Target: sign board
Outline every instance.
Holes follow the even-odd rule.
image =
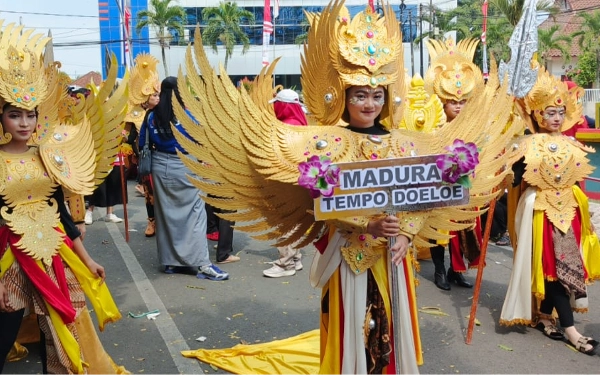
[[[339,181],[339,186],[334,189],[333,195],[329,197],[321,196],[315,199],[315,220],[323,220],[351,216],[364,216],[393,211],[415,211],[450,206],[463,205],[469,203],[469,193],[468,189],[459,184],[447,184],[442,181],[442,173],[435,163],[439,155],[428,155],[424,156],[397,158],[334,164],[340,168]]]

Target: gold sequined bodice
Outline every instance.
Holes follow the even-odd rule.
[[[366,233],[360,233],[358,228],[365,226],[369,219],[368,217],[344,218],[337,221],[337,228],[345,233],[346,243],[341,249],[342,255],[352,271],[356,274],[360,274],[364,272],[385,256],[388,250],[386,238],[378,238]],[[353,133],[359,146],[354,160],[374,160],[407,156],[415,156],[419,154],[416,145],[408,140],[393,147],[390,143],[391,135],[376,135]],[[416,234],[427,214],[420,212],[400,212],[396,215],[400,218],[400,226],[405,233]]]
[[[0,171],[2,178],[0,193],[5,204],[0,211],[2,217],[12,232],[21,236],[21,238],[16,245],[35,259],[39,259],[48,264],[62,242],[63,235],[55,230],[60,222],[57,202],[50,198],[56,189],[57,185],[49,176],[40,158],[37,147],[31,147],[26,153],[18,154],[12,154],[0,151]]]
[[[577,205],[572,189],[573,185],[581,181],[594,170],[586,156],[587,152],[593,152],[593,150],[566,136],[545,134],[536,134],[526,137],[522,144],[525,148],[525,158],[526,168],[523,178],[528,184],[537,188],[537,194],[534,208],[545,212],[550,221],[563,232],[567,231],[575,214]]]

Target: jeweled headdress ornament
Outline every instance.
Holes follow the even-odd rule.
[[[469,98],[476,85],[483,84],[483,76],[480,69],[472,62],[479,39],[466,39],[462,40],[456,44],[451,38],[444,41],[434,40],[430,39],[427,43],[431,64],[424,77],[426,91],[434,93],[444,102],[450,100],[461,101]]]
[[[375,87],[382,86],[387,89],[388,99],[382,111],[382,119],[386,119],[389,125],[394,128],[399,122],[400,107],[405,89],[404,83],[403,48],[399,24],[389,6],[384,6],[383,18],[369,7],[352,18],[342,1],[334,1],[319,14],[306,13],[311,25],[301,62],[302,81],[305,103],[318,122],[324,125],[336,125],[343,116],[345,107],[345,90],[352,86],[368,86]]]
[[[160,92],[160,82],[157,70],[158,59],[151,55],[142,53],[135,58],[134,65],[131,70],[131,74],[129,82],[129,110],[124,121],[128,122],[132,122],[139,128],[143,120],[145,114],[145,110],[142,106],[152,94]]]
[[[42,56],[43,50],[49,39],[41,34],[32,35],[33,29],[23,31],[23,26],[16,26],[12,23],[3,28],[0,40],[0,114],[5,103],[9,103],[20,108],[31,110],[38,106],[46,98],[48,91]],[[0,28],[4,22],[0,19]]]
[[[569,89],[566,82],[562,82],[559,78],[548,73],[543,67],[539,67],[538,76],[536,83],[529,93],[524,97],[525,108],[526,112],[534,117],[539,125],[543,120],[543,111],[548,107],[565,107],[565,120],[560,131],[566,131],[582,120],[583,108],[582,99],[584,94],[584,90],[578,86]]]

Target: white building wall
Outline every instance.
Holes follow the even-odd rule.
[[[250,79],[258,73],[262,67],[262,46],[252,45],[244,55],[241,54],[241,46],[236,47],[233,54],[228,62],[227,71],[228,75],[247,75]],[[274,57],[282,57],[275,70],[276,75],[300,75],[300,58],[302,51],[302,47],[297,45],[270,45],[269,50],[269,61],[273,61]],[[164,51],[170,75],[176,75],[180,67],[185,74],[185,46],[171,46]],[[419,46],[414,46],[414,54],[411,60],[411,47],[409,43],[404,43],[404,54],[405,68],[410,75],[414,67],[414,73],[419,73],[421,63]],[[218,6],[220,0],[179,0],[177,4],[183,7],[205,7]],[[310,1],[298,0],[280,0],[280,6],[309,6],[328,5],[328,0],[314,0]],[[206,47],[208,58],[213,68],[217,68],[219,63],[224,64],[225,56],[224,48],[220,47],[218,53],[214,53],[211,47]],[[443,9],[451,9],[456,7],[456,0],[437,0],[432,3]],[[238,7],[263,6],[264,0],[237,0]],[[161,60],[161,51],[158,43],[151,43],[150,53]],[[366,5],[368,1],[362,0],[346,0],[347,5]],[[428,51],[423,45],[423,53],[424,71],[428,65]],[[405,0],[405,5],[419,5],[417,0]],[[400,4],[400,0],[394,0],[389,3],[396,9]],[[162,78],[165,76],[161,63],[158,68]],[[155,32],[151,29],[151,40],[156,40]],[[424,32],[428,30],[429,25],[424,22],[423,27]],[[418,21],[418,15],[413,15],[414,22]],[[270,0],[273,6],[274,0]]]

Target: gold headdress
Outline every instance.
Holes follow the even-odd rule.
[[[158,59],[148,54],[139,54],[135,59],[134,65],[131,71],[131,75],[129,83],[129,111],[125,118],[125,122],[133,122],[139,130],[144,117],[145,110],[142,106],[154,92],[160,92],[160,82],[157,70]]]
[[[50,39],[40,34],[32,35],[33,29],[23,31],[23,26],[16,26],[10,23],[2,31],[0,42],[0,114],[5,103],[9,103],[20,108],[31,110],[38,106],[46,98],[48,90],[42,58],[43,48]],[[4,21],[0,19],[0,28]]]
[[[405,92],[402,41],[399,25],[390,6],[384,6],[384,14],[390,17],[381,17],[369,7],[351,19],[347,8],[343,5],[343,1],[334,1],[319,14],[306,13],[311,26],[302,58],[301,67],[305,103],[318,122],[324,125],[336,125],[343,116],[345,107],[345,90],[352,86],[386,87],[388,98],[381,115],[393,127],[399,123],[400,105]]]
[[[431,65],[425,75],[425,88],[430,93],[435,93],[444,102],[451,100],[461,101],[469,98],[476,85],[483,84],[483,77],[481,71],[472,61],[478,43],[478,39],[465,39],[456,44],[453,39],[448,39],[444,42],[430,39],[427,44],[431,61]]]
[[[582,121],[583,107],[581,100],[583,96],[583,89],[578,86],[569,89],[566,83],[559,80],[559,78],[550,74],[541,66],[538,72],[538,77],[534,86],[524,99],[525,107],[526,112],[534,117],[539,125],[543,120],[543,111],[548,107],[565,107],[565,120],[560,131],[566,131],[576,124],[577,122]]]

